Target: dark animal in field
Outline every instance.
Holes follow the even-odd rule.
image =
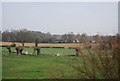
[[[16,44],[12,43],[14,44],[11,44],[11,47],[16,47]]]
[[[40,48],[39,47],[35,47],[34,50],[34,52],[37,51],[37,55],[40,55]]]
[[[23,48],[19,47],[16,47],[17,55],[20,54],[22,55]]]
[[[11,47],[9,46],[7,46],[7,48],[9,52],[10,54],[11,52]]]
[[[35,46],[38,47],[38,43],[35,43]]]

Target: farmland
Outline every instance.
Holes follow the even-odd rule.
[[[16,53],[13,53],[9,54],[9,53],[6,48],[7,47],[1,47],[2,49],[2,54],[3,70],[2,75],[3,79],[88,79],[93,77],[88,76],[80,71],[80,68],[81,68],[87,72],[88,74],[89,75],[94,76],[94,74],[91,74],[92,70],[92,68],[94,68],[96,76],[96,78],[102,79],[106,78],[103,73],[102,70],[104,71],[105,69],[101,67],[101,63],[99,63],[99,59],[101,59],[96,55],[98,54],[94,54],[93,56],[90,55],[90,51],[92,52],[93,50],[82,49],[83,54],[84,52],[85,57],[79,56],[81,57],[71,56],[53,56],[56,54],[60,53],[64,55],[75,55],[75,49],[63,48],[41,48],[41,55],[35,55],[37,54],[33,52],[34,47],[24,47],[24,50],[30,52],[28,53],[32,53],[32,55],[16,55]],[[111,56],[111,52],[109,51],[107,52],[102,52],[102,56],[104,56],[104,53],[108,53],[109,59],[107,61],[111,63],[107,63],[103,57],[103,61],[110,67],[113,67],[113,70],[109,71],[112,73],[114,72],[116,74],[109,76],[112,78],[117,78],[117,64],[114,64],[114,68],[113,66],[111,66],[112,61],[115,61],[109,56]],[[91,60],[87,59],[86,58],[86,56],[92,58],[90,57],[94,57],[97,59],[95,59],[98,65],[101,70],[99,72],[95,66],[94,63],[91,64]],[[15,47],[12,47],[12,51],[16,50],[15,49]],[[86,60],[86,64],[83,62],[85,62],[85,58]],[[76,68],[76,67],[79,68],[79,70],[77,69]],[[90,66],[93,65],[94,65],[94,66]],[[107,69],[109,69],[108,67]],[[99,55],[99,52],[98,53]]]
[[[66,47],[64,48],[73,47],[81,47],[82,48],[86,46],[82,43],[54,43],[56,44],[50,43],[39,43],[39,45],[37,46],[42,47]],[[11,45],[13,43],[11,42],[2,42],[1,41],[0,46],[3,45]],[[33,43],[25,43],[25,46],[30,47],[32,47],[36,45]],[[100,44],[95,43],[91,43],[91,44],[93,47],[93,48],[99,45]],[[18,46],[22,46],[21,43],[16,43],[16,42],[14,43]]]
[[[69,67],[68,63],[70,62],[70,58],[69,60],[68,57],[60,57],[46,56],[46,54],[54,55],[58,53],[67,54],[75,54],[75,53],[74,49],[69,49],[65,48],[67,49],[55,48],[57,49],[53,48],[41,48],[41,54],[43,55],[39,56],[36,55],[34,53],[33,56],[24,56],[13,54],[8,54],[8,52],[6,48],[4,47],[2,48],[3,60],[3,79],[22,79],[20,78],[25,79],[44,79],[53,78],[57,76],[59,78],[63,78],[61,74],[58,69],[60,69],[64,71],[65,71],[66,77],[66,78],[70,78],[71,77],[70,74],[73,69],[71,68],[67,68]],[[33,48],[23,48],[28,51],[33,52]],[[12,48],[12,52],[14,49],[15,48]],[[71,59],[74,57],[70,57]],[[50,74],[52,73],[53,75]]]
[[[4,2],[1,4],[3,17],[1,17],[3,22],[1,23],[0,38],[0,59],[1,57],[0,65],[1,67],[0,72],[0,76],[3,81],[11,79],[14,81],[17,79],[23,80],[28,79],[36,81],[38,79],[42,79],[44,80],[51,79],[51,81],[61,79],[67,79],[73,81],[70,79],[96,79],[94,80],[100,79],[104,79],[111,80],[120,78],[118,65],[120,58],[120,32],[118,32],[118,22],[117,18],[118,8],[118,4],[114,3],[102,3],[104,2],[96,3],[92,3],[86,2],[88,3],[80,2],[82,3],[76,2],[58,2],[60,3],[54,2],[35,2],[31,3],[32,0],[29,2],[23,2],[19,3],[15,2]]]

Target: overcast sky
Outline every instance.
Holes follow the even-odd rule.
[[[3,2],[2,5],[2,30],[20,29],[25,28],[29,30],[39,31],[44,32],[49,32],[53,34],[62,34],[70,32],[79,33],[87,33],[91,35],[94,34],[114,34],[118,32],[118,3],[112,2],[70,2],[47,2]]]

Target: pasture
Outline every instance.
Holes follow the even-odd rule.
[[[102,79],[106,78],[104,74],[101,73],[106,73],[105,69],[103,67],[100,63],[100,58],[95,54],[92,56],[90,54],[90,50],[91,52],[95,51],[93,50],[82,49],[82,51],[85,57],[79,56],[80,57],[72,56],[53,56],[59,53],[65,55],[75,55],[75,49],[61,48],[41,48],[41,55],[37,55],[33,50],[35,49],[32,47],[24,47],[24,50],[30,52],[28,53],[33,53],[30,55],[16,55],[16,53],[12,52],[14,53],[9,54],[8,49],[7,51],[6,47],[1,47],[2,49],[2,68],[2,78],[5,79],[85,79],[94,78],[91,76],[87,76],[90,75],[96,76],[96,78]],[[95,58],[94,60],[99,64],[99,66],[98,64],[100,70],[96,69],[96,66],[92,63],[90,63],[94,61],[89,60],[89,57],[87,60],[85,56],[90,57],[90,58],[94,56]],[[117,64],[115,64],[113,68],[115,68],[115,70],[111,70],[112,73],[116,73],[110,77],[112,78],[116,78],[117,72],[117,68],[116,70]],[[109,57],[110,63],[112,60],[111,55],[111,51],[107,51]],[[16,48],[12,47],[12,51],[16,50],[14,49]],[[104,57],[104,52],[102,52],[101,53]],[[84,71],[86,72],[81,72],[81,68]],[[95,74],[92,73],[94,72],[91,72],[95,70]],[[107,64],[107,62],[104,63]],[[111,64],[109,65],[108,63],[109,67]],[[86,63],[85,62],[86,59]],[[87,73],[89,74],[86,74]]]
[[[69,72],[73,69],[67,67],[70,67],[65,63],[69,63],[69,59],[66,58],[68,57],[58,57],[52,56],[58,53],[65,54],[75,54],[75,53],[74,49],[70,49],[64,48],[66,49],[58,48],[41,48],[41,54],[42,55],[38,56],[34,53],[33,52],[34,48],[29,48],[25,47],[24,49],[25,51],[29,51],[29,54],[31,51],[32,55],[31,56],[27,55],[17,55],[13,53],[14,54],[9,54],[6,48],[7,47],[2,47],[3,63],[3,79],[43,79],[54,78],[54,76],[60,77],[62,76],[59,72],[58,68],[64,69],[64,70],[67,74],[69,79]],[[12,51],[16,50],[15,49],[13,46]],[[50,56],[46,55],[49,54],[50,54]],[[51,73],[53,73],[52,77],[51,74]],[[66,69],[67,68],[69,69]]]

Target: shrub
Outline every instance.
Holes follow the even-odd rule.
[[[78,57],[72,58],[71,61],[73,61],[68,63],[69,67],[72,67],[74,69],[70,75],[71,76],[73,77],[71,78],[86,79],[117,79],[119,78],[118,71],[118,62],[119,58],[118,58],[120,53],[120,49],[119,45],[120,46],[119,42],[116,41],[120,41],[120,37],[115,36],[114,43],[116,46],[112,46],[112,48],[109,47],[109,42],[113,42],[109,40],[107,40],[107,43],[102,41],[103,42],[98,42],[100,43],[98,47],[99,48],[94,49],[90,49],[89,46],[89,44],[84,43],[85,45],[86,50],[88,54],[84,54],[86,53],[84,52],[80,49],[79,54],[80,52],[80,56]],[[65,76],[63,77],[57,77],[60,78],[65,78],[68,76],[66,75],[65,75],[63,70],[57,69],[62,72],[59,73],[61,73]],[[115,40],[116,38],[117,37],[117,40]],[[113,45],[113,43],[111,44]]]

